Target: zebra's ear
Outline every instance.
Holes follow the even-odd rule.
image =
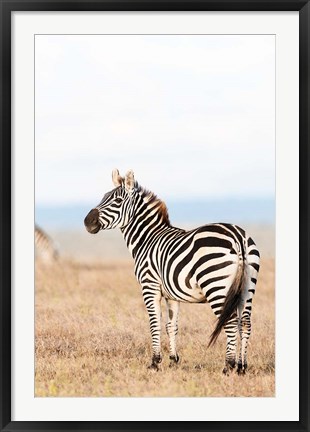
[[[112,172],[112,180],[115,187],[118,187],[122,185],[122,182],[123,180],[119,173],[118,169],[114,169]]]
[[[126,173],[125,178],[125,187],[126,191],[130,193],[133,192],[135,180],[134,178],[134,174],[132,170],[130,170]]]

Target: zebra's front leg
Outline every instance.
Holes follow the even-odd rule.
[[[167,316],[166,331],[168,335],[169,339],[170,364],[170,367],[174,365],[179,362],[179,357],[176,350],[176,337],[178,330],[178,317],[180,302],[171,300],[166,300],[167,308]]]
[[[158,364],[162,362],[161,351],[161,309],[160,305],[161,299],[161,293],[159,289],[152,288],[149,286],[143,287],[142,292],[144,301],[149,317],[151,337],[152,337],[152,362],[149,368],[151,369],[158,370]]]
[[[239,320],[235,312],[230,319],[224,327],[226,333],[227,339],[226,349],[225,364],[223,371],[224,374],[228,375],[231,370],[235,368],[236,364],[236,356],[237,340],[239,324]]]

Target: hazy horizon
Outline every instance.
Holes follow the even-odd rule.
[[[166,201],[168,209],[170,220],[173,225],[183,224],[188,225],[202,224],[218,222],[225,222],[237,224],[262,224],[273,225],[275,221],[275,203],[273,198],[262,198],[258,199],[248,198],[224,198],[226,199],[182,200],[172,200]],[[37,205],[35,211],[35,219],[37,224],[45,229],[54,229],[83,228],[83,221],[89,210],[99,203],[97,202],[89,203],[85,203],[78,205],[56,206],[47,206]]]

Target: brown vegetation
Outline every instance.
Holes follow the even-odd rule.
[[[263,260],[256,295],[253,301],[253,328],[248,351],[248,373],[244,377],[233,373],[227,377],[222,374],[225,352],[225,335],[221,334],[215,346],[207,350],[207,343],[215,323],[215,318],[208,304],[182,304],[180,312],[178,347],[181,361],[179,365],[169,369],[168,339],[163,329],[162,351],[163,359],[159,373],[147,369],[151,358],[151,341],[147,316],[139,286],[134,277],[132,262],[122,261],[96,263],[67,261],[62,260],[52,265],[36,263],[36,280],[35,353],[36,357],[35,396],[42,396],[163,396],[167,397],[182,396],[274,396],[274,351],[274,259]]]

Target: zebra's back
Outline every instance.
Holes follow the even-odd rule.
[[[225,297],[242,262],[247,267],[253,263],[255,268],[259,263],[259,253],[253,240],[247,236],[244,230],[236,225],[224,224],[208,224],[190,231],[178,230],[167,230],[147,251],[148,258],[142,260],[144,271],[139,276],[140,282],[144,283],[146,278],[151,279],[150,270],[152,272],[155,284],[160,280],[163,297],[184,302],[211,302]],[[217,302],[213,309],[220,308],[221,302]],[[150,268],[146,272],[145,262],[149,263]],[[136,272],[139,274],[139,267]],[[157,269],[156,274],[153,269]]]

